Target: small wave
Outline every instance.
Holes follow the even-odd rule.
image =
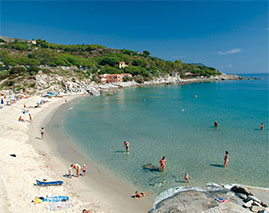
[[[197,187],[187,188],[182,186],[178,186],[178,187],[171,188],[165,191],[160,193],[159,195],[155,200],[155,201],[153,205],[153,209],[156,209],[156,206],[161,202],[166,199],[171,197],[181,192],[189,191],[193,190],[202,192],[206,192],[206,191],[202,189]]]
[[[67,109],[71,110],[74,109],[72,108],[74,107],[71,107]]]

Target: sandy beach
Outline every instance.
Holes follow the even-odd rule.
[[[70,104],[77,96],[67,96],[63,98],[51,98],[48,103],[43,104],[41,108],[30,108],[29,111],[33,118],[33,122],[29,122],[29,114],[22,114],[24,107],[24,103],[28,107],[43,99],[37,95],[28,99],[22,99],[18,101],[10,106],[4,106],[0,111],[1,120],[0,129],[0,136],[1,146],[0,153],[2,172],[0,175],[0,209],[4,212],[21,212],[22,208],[26,212],[42,212],[46,211],[46,203],[38,204],[31,202],[35,197],[58,196],[69,196],[71,207],[61,211],[64,212],[80,212],[84,209],[91,210],[91,212],[126,212],[127,208],[129,212],[147,212],[152,206],[152,197],[137,200],[130,197],[136,191],[131,186],[115,177],[106,170],[85,159],[70,143],[61,138],[53,137],[46,132],[47,123],[57,115],[57,109],[64,104]],[[86,162],[88,166],[87,176],[78,178],[74,177],[70,179],[65,176],[71,163],[78,163],[82,164]],[[42,180],[45,179],[52,181],[61,180],[65,183],[60,186],[40,187],[34,185],[37,180]],[[40,127],[46,126],[44,140],[42,141],[40,135]],[[21,115],[25,122],[17,121]],[[10,155],[15,153],[16,157]]]

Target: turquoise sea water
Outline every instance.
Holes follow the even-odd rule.
[[[269,138],[268,75],[255,75],[264,78],[263,80],[246,80],[161,86],[125,89],[112,96],[88,97],[82,100],[72,108],[68,112],[64,118],[64,129],[73,140],[82,148],[89,158],[108,168],[115,174],[125,179],[140,189],[145,191],[149,190],[158,193],[172,187],[179,186],[193,186],[204,187],[207,182],[214,182],[220,184],[234,183],[264,187],[269,187]],[[162,156],[166,156],[167,164],[165,173],[142,169],[143,165],[150,163],[157,166]],[[131,154],[126,154],[122,145],[124,140],[131,142]],[[229,164],[227,169],[223,168],[225,150],[229,151]],[[188,185],[183,182],[186,170],[192,178]],[[219,124],[218,130],[213,127],[215,119]],[[265,129],[261,132],[260,123],[264,123]]]

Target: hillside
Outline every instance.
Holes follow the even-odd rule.
[[[60,44],[53,44],[41,39],[33,40],[28,40],[9,38],[1,36],[0,39],[0,89],[27,90],[27,88],[36,88],[36,75],[41,71],[49,76],[54,75],[62,77],[72,77],[81,80],[94,81],[100,84],[100,75],[105,74],[112,74],[129,73],[133,76],[124,81],[133,80],[139,83],[150,80],[160,76],[177,74],[182,78],[191,77],[187,74],[192,74],[207,77],[222,74],[214,68],[205,66],[201,64],[191,64],[183,63],[179,60],[175,61],[168,61],[155,57],[150,56],[150,52],[146,50],[140,52],[124,49],[112,49],[101,45],[91,44],[64,45]],[[119,62],[123,62],[125,65],[119,69]]]

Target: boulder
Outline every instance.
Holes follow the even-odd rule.
[[[247,195],[253,195],[250,191],[243,187],[239,186],[234,186],[231,188],[231,192],[232,191],[236,193],[239,193]]]
[[[267,203],[262,202],[261,201],[261,205],[266,208],[267,207],[269,206],[266,204]]]
[[[260,204],[261,202],[259,199],[253,196],[249,195],[247,198],[247,200],[252,200]]]
[[[241,199],[246,200],[248,196],[245,194],[239,193],[235,193],[235,195]]]
[[[243,204],[243,207],[248,208],[250,208],[252,206],[253,202],[253,200],[251,200]]]
[[[257,206],[253,206],[249,209],[251,209],[251,211],[256,212],[262,211],[265,209],[263,207]]]

